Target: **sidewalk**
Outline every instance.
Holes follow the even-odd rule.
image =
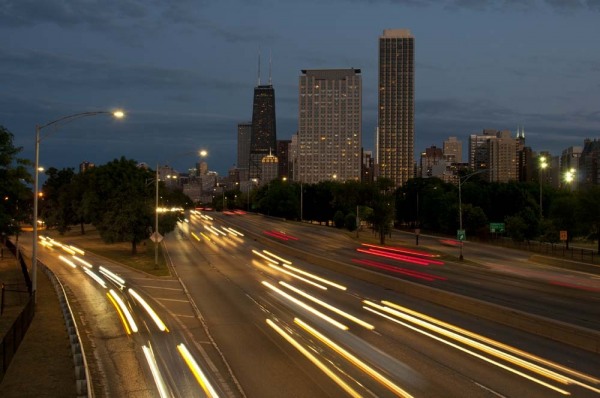
[[[65,322],[60,307],[57,295],[51,282],[43,272],[38,272],[37,299],[34,318],[15,354],[0,384],[0,397],[6,398],[21,397],[76,397],[75,369]],[[4,247],[4,259],[0,259],[0,280],[8,283],[23,282],[23,276],[15,258],[8,250]],[[24,300],[5,299],[4,313],[0,318],[0,337],[4,335],[25,304]]]

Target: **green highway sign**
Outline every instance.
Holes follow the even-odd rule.
[[[457,240],[462,241],[466,240],[466,234],[465,230],[457,230]]]
[[[490,232],[493,233],[504,233],[505,231],[505,224],[503,223],[490,223]]]

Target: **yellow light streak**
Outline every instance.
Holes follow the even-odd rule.
[[[153,377],[161,398],[171,397],[169,393],[166,385],[158,367],[153,351],[145,345],[143,345],[142,348],[148,364],[151,370]]]
[[[117,303],[128,322],[130,326],[132,332],[138,332],[138,328],[130,312],[123,301],[113,289],[110,289],[109,292],[110,294]]]
[[[288,265],[292,264],[292,262],[288,260],[282,258],[266,250],[263,250],[263,254],[264,253],[280,261],[285,264],[289,264]]]
[[[89,276],[102,286],[102,287],[107,288],[106,282],[104,280],[91,270],[87,268],[83,268],[83,271]]]
[[[82,259],[74,255],[72,257],[79,262],[88,268],[93,268],[93,265],[85,260]]]
[[[116,301],[115,300],[110,293],[110,292],[105,293],[115,308],[121,320],[127,334],[129,335],[132,333],[126,320],[125,317]]]
[[[129,288],[129,292],[142,306],[150,316],[153,320],[159,329],[159,330],[169,332],[169,331],[165,324],[147,302],[135,291],[131,288]]]
[[[285,269],[273,264],[268,264],[270,267],[295,278],[303,281],[309,284],[319,288],[322,290],[328,290],[326,286],[321,285],[308,279],[295,274]]]
[[[193,232],[191,232],[192,237],[193,237],[198,241],[200,241],[200,238]]]
[[[329,368],[291,336],[272,321],[268,319],[265,321],[280,335],[289,343],[306,357],[345,391],[351,396],[359,398],[361,395],[353,389]]]
[[[59,255],[59,259],[67,264],[73,268],[77,268],[77,265],[68,259],[61,255]]]
[[[273,259],[265,255],[258,251],[253,249],[252,252],[253,253],[266,260],[270,263],[273,264],[278,265],[279,263]]]
[[[319,281],[323,283],[341,290],[346,290],[346,287],[333,282],[305,271],[302,270],[291,266],[286,264],[283,264],[284,267],[292,270],[296,272],[314,279]]]
[[[212,386],[191,354],[185,345],[182,343],[177,346],[177,348],[180,354],[186,363],[199,384],[205,392],[207,396],[211,397],[218,398],[218,395]]]
[[[580,372],[529,353],[519,349],[464,329],[418,312],[389,301],[382,300],[382,303],[397,310],[406,312],[416,317],[423,319],[432,323],[464,335],[491,345],[531,360],[536,361],[544,365],[564,372],[574,377],[578,377],[591,383],[600,384],[600,380],[589,375]],[[573,383],[580,384],[577,380],[568,380]],[[600,393],[600,389],[594,391]],[[589,388],[591,386],[582,385]]]
[[[453,347],[468,354],[513,373],[560,393],[564,395],[570,395],[569,391],[566,391],[520,371],[477,353],[464,347],[458,345],[426,331],[418,328],[393,317],[377,311],[372,308],[363,305],[364,309],[397,323],[417,332],[427,336],[449,346]],[[365,300],[364,303],[379,309],[381,311],[390,313],[391,309]]]
[[[63,245],[61,243],[60,248],[63,250],[68,253],[72,255],[75,255],[76,253],[76,251],[72,250],[69,246]]]
[[[342,330],[348,330],[349,328],[343,324],[317,310],[309,305],[301,301],[278,288],[263,280],[262,284],[267,287],[284,297],[301,307],[322,319],[330,323],[338,328]]]
[[[125,285],[125,280],[112,272],[104,267],[100,265],[99,270],[100,272],[120,286],[122,289]]]
[[[76,247],[72,245],[69,245],[69,248],[77,253],[81,255],[85,255],[85,251],[83,251],[83,250]]]
[[[298,294],[326,308],[366,328],[370,330],[374,330],[374,326],[364,321],[323,301],[283,281],[281,281],[278,283],[284,286]]]
[[[303,329],[318,339],[354,365],[361,370],[383,385],[395,394],[401,397],[409,398],[413,396],[362,361],[313,328],[303,321],[296,317],[293,321]]]

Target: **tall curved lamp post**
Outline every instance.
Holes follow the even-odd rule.
[[[486,172],[489,170],[481,170],[471,173],[459,178],[458,188],[459,196],[459,231],[463,231],[462,210],[462,197],[461,190],[462,184],[468,180],[468,179],[474,175]],[[463,261],[464,257],[463,256],[463,240],[465,239],[460,239],[460,250],[459,261]]]
[[[60,118],[42,125],[35,125],[35,151],[34,174],[33,223],[32,227],[33,233],[32,258],[32,292],[35,300],[35,295],[37,288],[37,255],[38,233],[38,204],[39,190],[38,186],[39,178],[39,148],[41,139],[40,134],[41,130],[50,126],[68,123],[74,120],[86,117],[106,114],[111,115],[118,119],[125,117],[124,111],[118,110],[116,111],[95,111],[78,113],[66,116]]]

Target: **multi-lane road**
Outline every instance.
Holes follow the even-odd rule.
[[[312,253],[404,279],[463,294],[469,294],[560,319],[571,309],[574,324],[597,325],[599,282],[590,275],[562,271],[542,272],[513,253],[494,254],[465,246],[465,256],[474,262],[469,265],[451,263],[446,257],[431,256],[432,250],[456,250],[422,237],[418,251],[399,244],[413,237],[394,237],[393,249],[362,245],[332,229],[270,219],[254,215],[212,215],[212,219],[193,214],[166,238],[165,247],[174,272],[171,278],[152,278],[88,254],[83,257],[89,265],[70,257],[57,247],[41,250],[41,259],[54,271],[67,288],[83,333],[95,392],[100,396],[144,395],[157,396],[339,397],[343,396],[496,397],[596,396],[600,395],[600,362],[598,355],[457,312],[303,261],[291,249]],[[76,266],[57,258],[60,253]]]

